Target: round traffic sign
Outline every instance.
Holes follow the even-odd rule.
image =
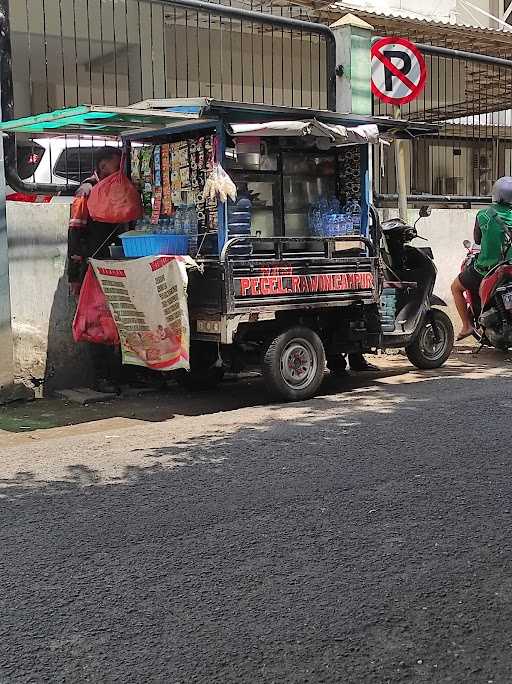
[[[373,94],[384,102],[393,105],[400,105],[408,103],[419,96],[425,86],[427,70],[424,58],[414,44],[405,39],[394,37],[387,37],[379,40],[373,44],[371,52],[372,58],[372,78],[371,85]]]

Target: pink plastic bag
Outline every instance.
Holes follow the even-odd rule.
[[[117,327],[111,313],[100,285],[91,266],[89,265],[80,293],[77,309],[72,325],[73,337],[76,342],[89,342],[114,346],[120,343]]]
[[[98,182],[91,190],[88,200],[88,208],[91,218],[95,221],[107,223],[125,223],[136,220],[142,217],[143,213],[142,203],[139,191],[121,169],[119,171]]]

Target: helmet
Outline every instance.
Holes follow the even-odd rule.
[[[512,205],[512,177],[505,176],[498,179],[495,183],[493,187],[492,192],[493,201],[499,203],[503,203]]]

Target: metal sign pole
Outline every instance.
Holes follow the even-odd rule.
[[[13,343],[11,324],[9,269],[6,211],[6,191],[4,167],[3,139],[0,143],[0,403],[3,403],[2,394],[12,387],[14,380]],[[8,26],[8,2],[1,1],[0,6],[0,36],[4,35]],[[0,53],[0,73],[3,73],[3,63],[5,59],[10,60],[10,55],[6,55],[2,49]],[[0,83],[0,96],[4,84],[2,79]]]
[[[399,218],[406,222],[407,222],[407,191],[406,176],[405,153],[405,148],[402,140],[397,138],[394,143],[395,153],[395,163],[398,199]],[[400,106],[394,106],[394,118],[398,120],[401,116],[401,110]]]

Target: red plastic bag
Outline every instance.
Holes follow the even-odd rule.
[[[98,182],[92,189],[88,198],[88,210],[91,217],[95,221],[110,223],[125,223],[139,219],[143,214],[143,207],[139,191],[121,169],[119,171]]]
[[[80,293],[78,304],[72,327],[73,337],[76,342],[89,342],[114,346],[120,343],[117,327],[115,323],[100,285],[95,275],[93,268],[89,265]]]

